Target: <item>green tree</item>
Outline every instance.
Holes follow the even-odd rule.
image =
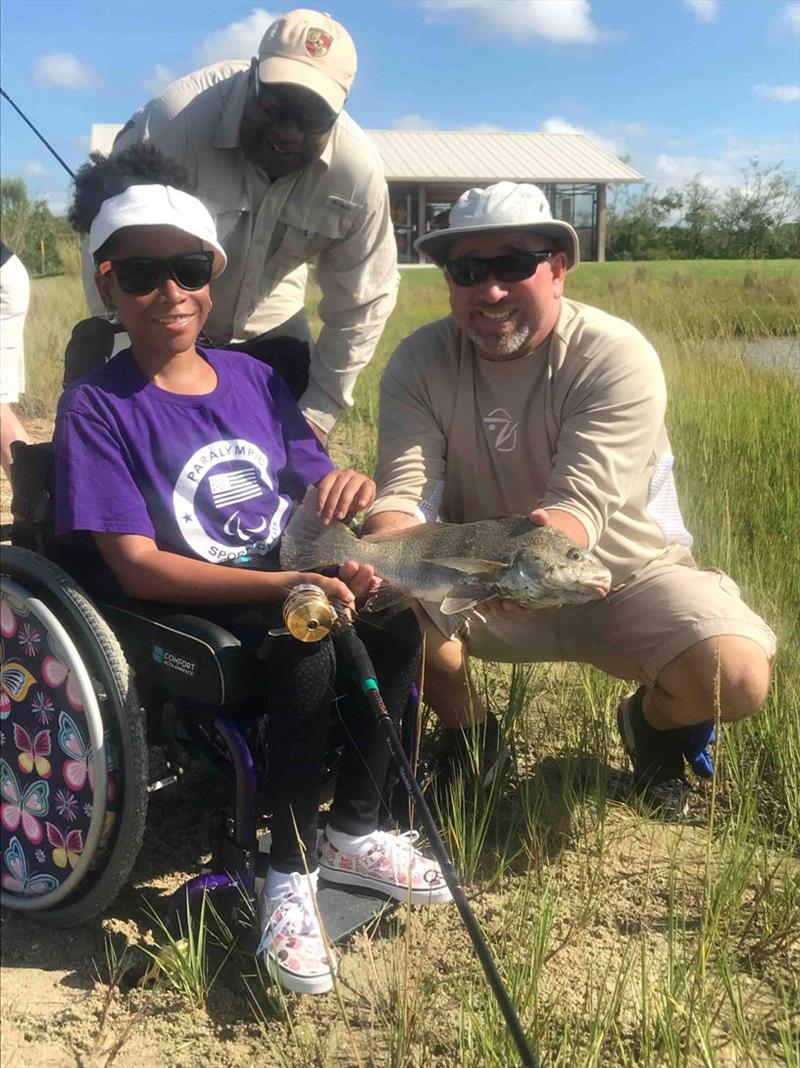
[[[702,182],[700,176],[696,175],[686,186],[683,193],[682,218],[679,224],[673,230],[673,241],[677,252],[683,258],[716,258],[719,254],[719,224],[718,193]]]
[[[723,193],[710,187],[697,174],[681,191],[669,189],[663,194],[649,185],[636,195],[625,192],[615,194],[609,207],[607,250],[608,258],[635,260],[673,258],[791,258],[800,256],[800,182],[798,174],[785,172],[781,165],[768,167],[753,159],[743,171],[741,184]]]
[[[30,206],[26,188],[23,180],[18,178],[1,178],[0,183],[0,231],[4,243],[16,252],[23,247],[25,241],[26,227]]]
[[[800,186],[797,175],[786,174],[780,165],[768,167],[753,158],[743,172],[743,184],[739,187],[730,189],[725,195],[719,208],[719,219],[722,236],[722,255],[731,258],[765,258],[797,255],[800,212]]]
[[[0,182],[0,233],[3,241],[19,256],[31,275],[58,273],[62,268],[59,252],[59,245],[65,238],[73,237],[73,232],[66,219],[53,215],[45,197],[38,197],[31,202],[23,179],[17,178],[2,178]]]
[[[612,199],[607,218],[607,254],[609,259],[637,260],[670,258],[674,254],[669,221],[682,207],[682,193],[671,188],[661,195],[652,187],[646,184],[642,191],[634,195],[622,193]]]

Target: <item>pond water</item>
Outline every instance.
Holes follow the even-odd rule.
[[[783,338],[770,337],[746,343],[743,348],[743,355],[745,359],[764,366],[780,368],[800,377],[800,338],[796,337]]]

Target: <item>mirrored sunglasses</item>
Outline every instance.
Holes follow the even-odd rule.
[[[103,273],[113,270],[121,290],[130,295],[145,295],[158,288],[166,278],[170,278],[182,289],[194,292],[209,284],[213,271],[214,253],[208,250],[182,254],[170,258],[138,257],[111,260],[101,264],[98,269]]]
[[[466,257],[455,259],[445,264],[449,276],[456,285],[463,287],[473,286],[484,283],[491,275],[498,281],[508,283],[522,281],[534,275],[540,263],[549,260],[554,253],[548,250],[538,251],[520,251],[489,258]]]

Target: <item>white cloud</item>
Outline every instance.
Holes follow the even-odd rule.
[[[392,124],[392,129],[403,130],[433,130],[437,128],[435,122],[426,118],[418,113],[412,113],[397,118]]]
[[[441,129],[436,122],[417,113],[412,113],[396,119],[392,124],[392,128],[398,130],[421,131],[437,130]],[[507,133],[514,132],[496,124],[484,122],[468,125],[460,125],[456,127],[449,127],[448,130],[453,131],[475,133]]]
[[[486,133],[508,133],[515,132],[495,124],[486,122],[483,122],[472,125],[462,126],[458,129],[466,132],[483,134]]]
[[[469,17],[475,31],[481,34],[488,29],[521,43],[537,37],[554,42],[598,43],[603,35],[593,22],[589,0],[421,0],[422,6],[436,19],[446,19],[453,15],[464,15]]]
[[[759,84],[754,87],[754,91],[757,95],[766,99],[783,103],[792,103],[800,101],[800,86],[796,85],[775,85]]]
[[[278,16],[260,8],[253,8],[250,15],[208,35],[201,44],[196,53],[198,61],[204,65],[208,65],[225,60],[250,59],[257,54],[259,44],[267,28]]]
[[[47,171],[43,164],[37,161],[32,160],[24,163],[22,168],[25,174],[31,177],[40,177],[46,174]]]
[[[790,33],[794,37],[800,38],[800,2],[792,2],[786,4],[782,9],[778,17],[778,22],[779,28]]]
[[[621,155],[624,151],[624,142],[618,138],[608,138],[591,129],[578,126],[559,116],[553,116],[544,120],[541,127],[542,132],[553,134],[581,134],[603,149],[614,155]]]
[[[785,164],[794,169],[800,167],[800,158],[798,158],[798,145],[796,141],[755,141],[752,137],[742,138],[732,134],[726,140],[723,152],[724,158],[736,164],[740,170],[752,160],[756,159],[766,166]]]
[[[787,166],[791,171],[799,166],[797,142],[790,140],[756,139],[739,135],[735,130],[721,128],[710,132],[701,138],[664,139],[663,146],[673,145],[675,150],[651,155],[637,154],[634,165],[648,180],[658,187],[678,187],[698,176],[703,184],[723,190],[733,187],[741,188],[743,184],[743,172],[747,171],[752,160],[758,160],[763,167]]]
[[[628,122],[622,124],[621,130],[626,136],[637,137],[644,136],[647,132],[646,128],[642,123],[636,122]]]
[[[719,0],[682,0],[684,6],[701,22],[712,23],[718,18],[720,11],[720,4]]]
[[[52,213],[57,216],[64,215],[68,207],[68,200],[61,194],[44,193],[43,195]]]
[[[154,69],[152,74],[142,82],[142,87],[153,95],[157,95],[168,85],[180,76],[166,65],[158,64]]]
[[[662,153],[656,157],[654,168],[656,173],[649,173],[648,177],[657,185],[663,184],[679,188],[696,177],[704,185],[714,189],[723,189],[742,185],[741,162],[725,155],[718,157],[686,156],[674,156]]]
[[[33,73],[34,81],[40,87],[73,90],[89,89],[97,85],[100,80],[94,71],[80,61],[73,53],[58,53],[43,56],[35,62]]]

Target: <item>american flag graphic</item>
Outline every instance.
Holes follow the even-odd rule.
[[[213,502],[216,508],[220,508],[245,501],[262,495],[262,488],[258,482],[255,468],[250,468],[209,476],[209,483]]]

